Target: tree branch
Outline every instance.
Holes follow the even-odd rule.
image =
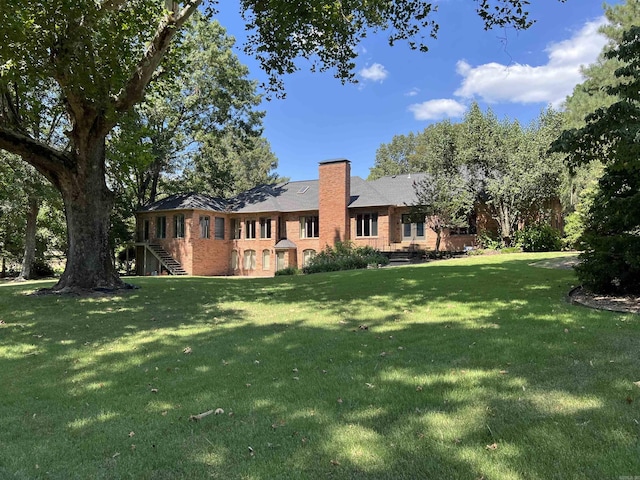
[[[0,125],[0,148],[14,154],[18,155],[26,162],[30,164],[35,168],[55,185],[59,185],[59,173],[64,170],[69,171],[75,171],[75,164],[69,157],[57,150],[27,135],[5,127]]]
[[[118,95],[114,102],[115,110],[119,112],[124,112],[128,110],[136,103],[142,100],[144,90],[150,81],[153,74],[161,62],[170,45],[172,39],[176,33],[184,24],[202,2],[202,0],[193,0],[186,3],[184,8],[180,12],[176,14],[172,12],[166,15],[159,25],[155,35],[135,70],[125,86]]]

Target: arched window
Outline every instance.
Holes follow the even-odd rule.
[[[270,250],[266,249],[262,251],[262,266],[263,270],[270,270]]]
[[[238,270],[239,266],[239,258],[238,253],[236,250],[232,250],[231,255],[231,270]]]
[[[307,266],[311,260],[316,255],[316,251],[312,249],[307,249],[303,251],[303,266]]]
[[[254,250],[245,250],[244,253],[244,269],[247,270],[255,270],[256,266],[256,251]]]

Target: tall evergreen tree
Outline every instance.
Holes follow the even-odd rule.
[[[578,275],[585,286],[599,292],[630,293],[640,293],[640,62],[640,27],[631,27],[624,35],[618,47],[605,54],[605,58],[617,58],[622,66],[615,71],[618,83],[605,89],[617,100],[608,107],[600,108],[586,117],[586,125],[581,128],[566,130],[553,145],[553,150],[568,153],[570,166],[587,164],[595,160],[605,162],[605,169],[598,185],[599,189],[588,212],[585,232],[582,240],[586,247],[581,255],[582,263],[577,269]]]

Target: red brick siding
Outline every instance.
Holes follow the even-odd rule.
[[[192,258],[192,270],[189,274],[206,276],[219,275],[229,275],[230,255],[230,221],[225,214],[203,211],[194,211],[193,216],[191,236]],[[200,216],[208,216],[210,219],[210,234],[208,239],[200,237]],[[225,218],[225,240],[215,238],[215,218]]]
[[[320,164],[319,171],[319,195],[320,239],[320,246],[334,245],[336,241],[342,241],[349,240],[349,214],[347,210],[347,206],[350,200],[350,161],[343,161],[329,162]]]

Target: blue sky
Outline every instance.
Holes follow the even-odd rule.
[[[472,0],[441,0],[435,18],[440,24],[438,39],[429,41],[430,52],[424,53],[410,50],[403,42],[389,48],[384,32],[368,37],[360,46],[356,70],[359,83],[342,85],[330,72],[312,73],[304,62],[300,62],[301,71],[284,77],[286,98],[262,102],[266,113],[264,134],[279,160],[278,173],[296,180],[317,178],[318,161],[344,157],[351,161],[352,174],[366,178],[374,164],[376,151],[381,144],[390,142],[394,135],[420,131],[432,123],[444,119],[459,121],[472,101],[477,100],[483,109],[489,107],[501,118],[506,116],[528,124],[548,104],[560,107],[563,100],[581,80],[580,66],[595,61],[605,42],[596,29],[604,20],[601,0],[533,0],[529,10],[536,23],[529,30],[519,32],[512,29],[484,30]],[[221,3],[218,19],[237,40],[236,53],[250,69],[251,77],[261,81],[265,78],[256,61],[242,53],[241,46],[245,36],[237,0],[226,0]]]

